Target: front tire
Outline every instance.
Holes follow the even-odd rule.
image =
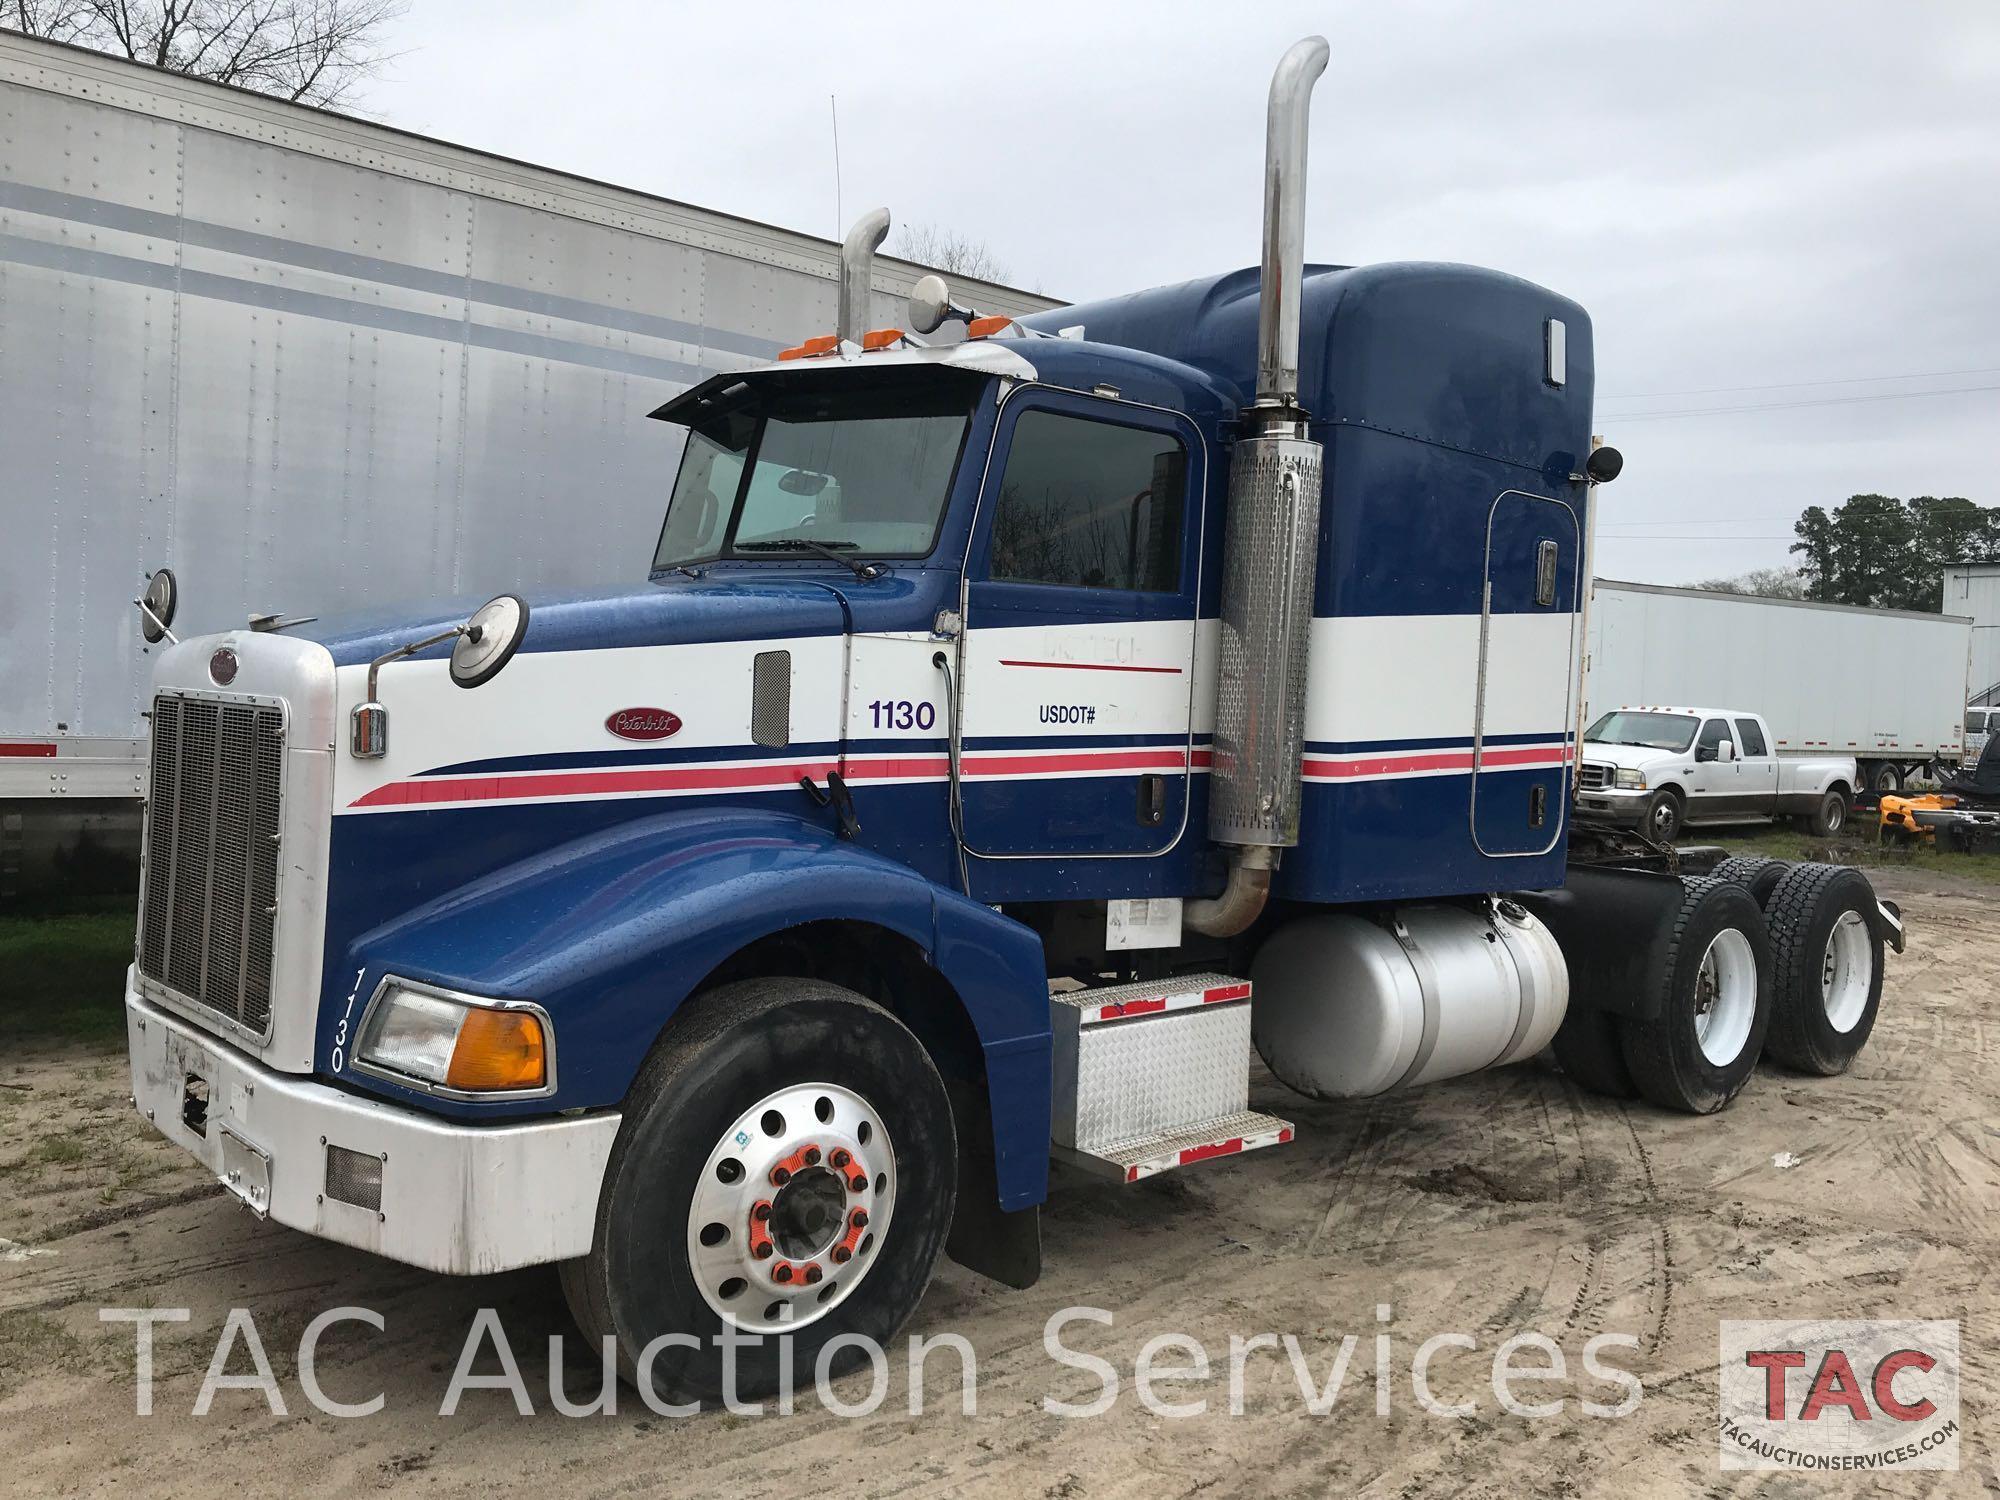
[[[1723,1109],[1747,1083],[1763,1047],[1770,1021],[1772,985],[1771,944],[1763,915],[1746,887],[1713,878],[1683,879],[1683,893],[1665,958],[1667,974],[1661,1015],[1652,1020],[1623,1019],[1620,1026],[1627,1066],[1640,1093],[1655,1105],[1688,1113],[1707,1114]]]
[[[563,1267],[563,1287],[580,1328],[592,1340],[615,1336],[621,1375],[635,1386],[649,1345],[671,1333],[696,1340],[656,1346],[643,1381],[668,1401],[755,1399],[778,1389],[781,1337],[791,1343],[792,1381],[811,1383],[821,1347],[842,1334],[859,1334],[885,1346],[917,1306],[935,1268],[955,1205],[957,1152],[951,1110],[942,1082],[923,1046],[898,1020],[862,997],[830,983],[761,978],[728,985],[692,1001],[639,1073],[609,1160],[591,1253]],[[726,1327],[738,1334],[733,1386],[726,1394],[720,1337]],[[865,1356],[850,1343],[833,1364],[837,1373]]]
[[[1871,1035],[1879,1009],[1884,974],[1883,941],[1876,920],[1876,897],[1867,876],[1849,867],[1809,863],[1793,869],[1775,888],[1768,909],[1774,955],[1774,1012],[1766,1047],[1773,1059],[1796,1071],[1830,1077],[1846,1070]]]
[[[1681,830],[1684,821],[1685,805],[1680,795],[1670,788],[1657,791],[1648,802],[1642,817],[1641,831],[1655,842],[1664,845],[1671,844]]]

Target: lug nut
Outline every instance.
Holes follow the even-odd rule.
[[[865,1228],[870,1220],[866,1209],[856,1209],[851,1214],[850,1223],[857,1228]]]
[[[772,1170],[771,1180],[775,1186],[782,1186],[790,1180],[791,1172],[782,1165]]]
[[[864,1192],[869,1182],[866,1174],[857,1173],[849,1177],[848,1184],[850,1191],[857,1193]]]
[[[817,1263],[806,1266],[804,1278],[807,1284],[816,1284],[823,1279],[823,1270]]]
[[[793,1276],[793,1268],[788,1264],[782,1263],[775,1267],[772,1273],[774,1280],[780,1283],[789,1283]]]
[[[752,1251],[754,1257],[761,1260],[769,1259],[774,1252],[772,1244],[768,1240],[754,1244]]]
[[[852,1258],[852,1252],[845,1244],[834,1246],[831,1252],[831,1257],[836,1264],[845,1264]]]
[[[852,1159],[850,1153],[844,1148],[836,1148],[830,1155],[828,1159],[831,1166],[836,1169],[845,1169]]]
[[[809,1166],[817,1166],[821,1159],[821,1151],[816,1147],[808,1147],[805,1151],[803,1157],[804,1163]]]
[[[760,1201],[754,1205],[751,1214],[752,1220],[759,1223],[767,1221],[771,1214],[771,1206],[769,1202]]]

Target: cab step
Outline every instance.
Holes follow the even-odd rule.
[[[1052,1155],[1090,1171],[1128,1183],[1199,1162],[1289,1142],[1294,1134],[1291,1122],[1248,1110],[1248,1078],[1251,1049],[1251,984],[1244,978],[1208,973],[1157,981],[1051,992],[1055,1096]]]

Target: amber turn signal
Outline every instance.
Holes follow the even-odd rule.
[[[485,1092],[536,1089],[547,1086],[546,1040],[541,1020],[530,1011],[517,1010],[468,1009],[457,1036],[444,1083],[454,1089]]]

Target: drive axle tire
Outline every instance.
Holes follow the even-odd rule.
[[[1794,866],[1789,862],[1761,856],[1733,856],[1720,861],[1710,873],[1710,877],[1740,885],[1748,889],[1761,908],[1767,906],[1771,893],[1778,883]]]
[[[1774,1061],[1800,1072],[1829,1076],[1845,1071],[1870,1037],[1879,1009],[1884,974],[1883,939],[1876,919],[1877,903],[1871,883],[1859,870],[1828,864],[1805,864],[1792,869],[1778,884],[1767,907],[1774,957],[1773,1017],[1765,1048]]]
[[[1587,1091],[1611,1098],[1632,1099],[1640,1093],[1626,1064],[1618,1017],[1602,1010],[1582,1008],[1572,994],[1570,1006],[1551,1045],[1562,1072]]]
[[[564,1292],[582,1332],[595,1343],[614,1335],[621,1376],[667,1401],[712,1403],[726,1394],[720,1335],[735,1332],[733,1395],[748,1400],[773,1393],[781,1384],[781,1344],[789,1340],[793,1384],[811,1387],[821,1348],[842,1335],[861,1335],[885,1347],[919,1303],[942,1249],[955,1201],[957,1162],[953,1117],[943,1084],[923,1046],[895,1017],[853,992],[819,980],[759,979],[728,985],[691,1001],[642,1068],[628,1095],[604,1180],[591,1253],[562,1267]],[[849,1342],[832,1363],[834,1374],[860,1363],[867,1351]]]
[[[1643,813],[1639,831],[1659,844],[1670,845],[1680,832],[1684,821],[1685,805],[1681,795],[1669,787],[1656,792],[1649,800]]]
[[[1747,888],[1732,882],[1707,877],[1686,879],[1667,948],[1661,1014],[1654,1020],[1623,1019],[1620,1025],[1626,1063],[1642,1096],[1661,1107],[1697,1114],[1713,1113],[1727,1105],[1747,1082],[1762,1050],[1770,1019],[1772,984],[1771,945],[1764,917]]]

